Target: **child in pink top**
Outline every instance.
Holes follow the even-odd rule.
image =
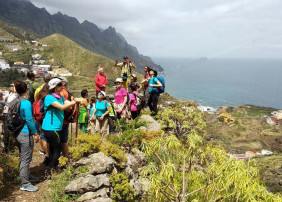
[[[137,108],[137,99],[136,95],[138,95],[138,91],[133,91],[133,92],[129,94],[130,102],[130,104],[131,116],[133,120],[139,115],[139,112]]]

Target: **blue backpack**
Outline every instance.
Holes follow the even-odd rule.
[[[165,79],[162,77],[157,77],[159,76],[153,78],[157,78],[158,80],[162,85],[162,87],[153,87],[152,91],[151,92],[160,94],[165,92]]]

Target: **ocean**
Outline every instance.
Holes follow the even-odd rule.
[[[197,101],[200,105],[209,106],[216,108],[220,106],[236,106],[246,104],[282,109],[282,59],[212,59],[202,58],[198,59],[160,58],[153,58],[156,63],[161,65],[164,69],[166,84],[166,91],[173,96],[179,99],[187,99]]]

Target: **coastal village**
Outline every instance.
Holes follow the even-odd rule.
[[[29,41],[25,40],[24,43],[32,49],[34,53],[30,57],[31,61],[27,64],[26,64],[22,61],[16,61],[12,64],[8,64],[10,63],[4,59],[5,57],[6,52],[3,51],[0,52],[0,68],[2,72],[4,72],[8,70],[18,71],[19,73],[21,72],[25,74],[29,71],[32,70],[37,77],[39,78],[43,76],[44,74],[49,73],[54,76],[72,76],[72,73],[70,71],[63,67],[50,65],[46,60],[40,53],[44,51],[47,46],[48,48],[48,44],[41,44],[36,40]],[[0,43],[4,44],[5,48],[6,51],[9,52],[15,53],[23,48],[18,43],[14,43],[12,39],[5,38],[0,36]]]

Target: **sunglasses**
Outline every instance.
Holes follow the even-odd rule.
[[[60,83],[56,86],[61,87],[64,85],[61,83]]]
[[[116,82],[116,84],[121,84],[121,82]]]

